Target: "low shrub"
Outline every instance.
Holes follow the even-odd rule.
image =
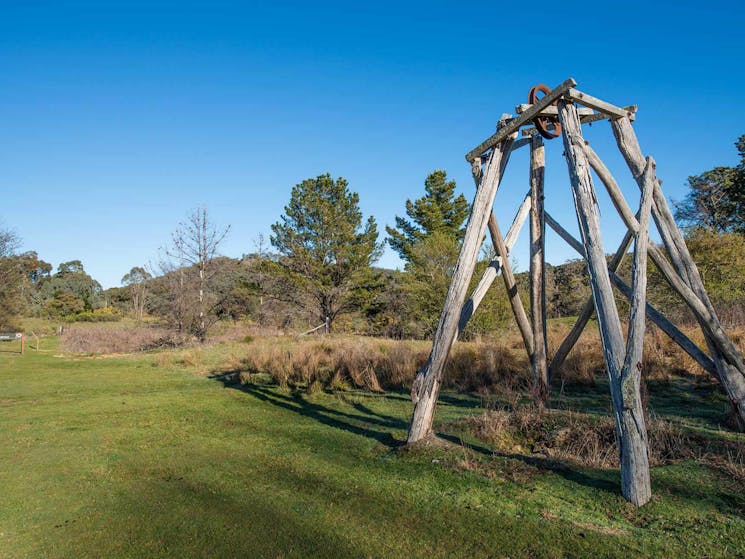
[[[122,313],[120,309],[112,306],[108,306],[88,311],[86,311],[66,316],[65,319],[68,322],[114,322],[122,320]]]

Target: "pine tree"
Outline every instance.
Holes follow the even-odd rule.
[[[457,242],[461,241],[465,231],[464,223],[469,213],[469,204],[462,194],[456,197],[454,193],[456,185],[455,181],[448,181],[445,170],[436,170],[428,175],[425,181],[425,195],[414,201],[406,200],[406,213],[409,219],[395,216],[396,228],[386,227],[389,245],[407,262],[411,262],[415,245],[436,232]]]
[[[388,243],[406,263],[401,289],[405,293],[404,320],[406,334],[418,337],[429,337],[436,327],[465,230],[464,224],[469,212],[469,204],[463,195],[455,196],[455,181],[448,181],[446,171],[436,170],[427,176],[425,183],[425,195],[414,201],[406,200],[406,212],[408,219],[396,216],[396,228],[387,227]]]
[[[374,283],[371,265],[380,257],[381,248],[377,241],[378,233],[374,218],[370,216],[363,227],[358,193],[349,191],[347,180],[341,177],[335,180],[328,173],[301,182],[293,188],[290,201],[281,220],[271,226],[273,234],[269,240],[282,256],[278,264],[285,276],[305,297],[296,299],[297,303],[315,308],[320,322],[328,317],[331,322],[340,314],[354,310],[362,305],[368,291]]]

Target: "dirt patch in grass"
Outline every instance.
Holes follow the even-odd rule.
[[[431,434],[413,443],[409,443],[400,447],[400,450],[407,452],[412,452],[427,451],[433,449],[454,449],[458,448],[458,445],[451,441],[445,439],[434,434]]]
[[[580,528],[593,531],[607,536],[616,536],[627,535],[631,532],[620,528],[605,526],[600,526],[590,523],[573,521],[572,524],[577,527]]]

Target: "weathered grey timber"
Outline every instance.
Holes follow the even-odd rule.
[[[416,442],[429,435],[444,366],[450,350],[498,274],[502,273],[514,314],[530,359],[540,406],[549,381],[563,363],[592,316],[596,313],[610,387],[620,456],[623,496],[640,506],[650,499],[647,440],[640,390],[645,316],[655,323],[704,368],[721,381],[745,430],[745,361],[725,333],[704,288],[701,278],[661,190],[653,160],[643,156],[631,123],[635,119],[637,106],[619,107],[575,89],[576,83],[571,77],[533,105],[517,105],[518,116],[503,115],[496,132],[465,156],[471,165],[477,189],[463,243],[428,361],[417,375],[411,392],[415,405],[408,441]],[[570,333],[553,356],[546,377],[545,306],[545,224],[549,226],[583,256],[588,264],[592,293]],[[543,209],[543,143],[532,124],[538,116],[560,120],[563,142],[581,235],[580,243]],[[504,240],[491,207],[511,152],[531,144],[531,191],[520,208]],[[666,318],[646,302],[646,258],[651,258],[667,281],[691,309],[703,331],[710,357]],[[638,212],[633,212],[606,166],[582,138],[581,124],[609,119],[618,145],[642,193]],[[599,213],[590,168],[594,170],[605,186],[628,231],[610,262],[606,262],[599,226]],[[530,321],[520,301],[508,258],[527,213],[531,212]],[[463,303],[487,227],[496,253],[468,302]],[[629,298],[631,311],[628,334],[625,341],[611,286]],[[632,242],[634,246],[631,285],[627,285],[616,273]],[[648,232],[652,218],[660,233],[666,253],[650,241]],[[526,138],[515,141],[520,128]],[[482,157],[489,159],[482,174]]]
[[[532,398],[537,405],[542,406],[548,401],[549,384],[547,354],[545,282],[545,224],[544,201],[545,150],[541,135],[531,137],[530,174],[531,196],[530,225],[530,305],[533,342],[532,369],[533,383]]]
[[[488,231],[497,256],[500,260],[501,273],[515,319],[522,337],[528,358],[532,361],[533,355],[533,336],[529,321],[521,301],[516,282],[509,261],[509,252],[503,238],[495,215],[491,211],[488,220]],[[475,158],[472,167],[474,181],[478,184],[481,177],[481,171],[480,158]],[[510,115],[503,114],[498,124],[498,130],[505,128],[511,120]],[[500,177],[503,176],[509,157],[503,157],[500,169]],[[509,151],[514,151],[514,141],[513,148]]]
[[[587,114],[580,116],[580,120],[581,124],[587,124],[611,118],[606,114],[598,111],[597,113]],[[622,110],[627,112],[631,121],[635,121],[635,114],[638,109],[637,105],[630,105],[622,108]],[[522,133],[523,136],[531,136],[538,133],[535,127],[529,127],[527,128],[523,128]],[[543,111],[552,111],[553,107],[549,107]],[[591,109],[580,109],[586,111]]]
[[[496,146],[506,138],[512,134],[518,131],[521,126],[530,122],[544,109],[551,105],[561,97],[564,93],[577,84],[573,78],[569,78],[554,89],[518,117],[510,120],[499,130],[472,150],[467,153],[465,157],[468,162],[472,162],[475,158],[480,157],[488,150]]]
[[[562,125],[564,146],[577,213],[578,221],[588,263],[588,269],[606,362],[610,374],[614,378],[620,375],[624,350],[624,342],[618,313],[613,296],[602,243],[594,189],[585,152],[582,148],[584,142],[576,109],[571,103],[561,100],[559,104],[559,117]]]
[[[594,300],[591,294],[581,310],[575,323],[571,330],[555,353],[549,367],[549,378],[554,379],[567,357],[578,340],[594,312]],[[628,230],[608,267],[610,273],[615,272],[621,264],[633,238],[632,233]],[[584,256],[584,247],[559,225],[550,215],[546,212],[546,223],[574,248]]]
[[[514,245],[531,208],[531,196],[529,191],[525,197],[518,210],[511,226],[504,238],[505,243],[510,250]]]
[[[558,108],[555,106],[548,106],[540,112],[537,116],[544,117],[558,117]],[[581,117],[594,115],[596,114],[594,110],[589,108],[578,108],[578,113]],[[533,106],[532,105],[523,103],[516,106],[515,111],[519,114],[523,113]],[[603,118],[608,118],[607,115],[603,115]]]
[[[517,133],[515,132],[505,138],[503,142],[493,150],[476,192],[459,257],[454,270],[453,275],[428,362],[418,373],[412,387],[412,399],[416,401],[408,436],[408,443],[416,442],[430,435],[434,411],[439,391],[443,369],[457,332],[460,310],[463,305],[489,219],[493,216],[492,209],[495,196],[500,182],[503,159],[508,158]],[[475,160],[473,167],[480,169],[480,161]]]
[[[699,273],[693,261],[661,191],[659,180],[655,177],[653,214],[656,219],[658,229],[670,257],[670,262],[658,247],[649,245],[649,254],[666,280],[690,308],[702,329],[717,369],[715,376],[721,383],[731,402],[739,420],[741,429],[745,427],[745,366],[738,351],[726,335],[705,290]],[[636,231],[638,223],[625,200],[617,183],[608,170],[590,146],[584,146],[585,151],[595,172],[605,185],[610,197],[623,220],[630,229]],[[614,129],[619,128],[626,142],[633,131],[625,128],[624,119],[620,119],[612,124]],[[622,148],[622,153],[642,155],[640,151]],[[644,176],[635,176],[638,183]],[[632,167],[633,174],[637,167]]]
[[[661,313],[647,302],[646,307],[647,317],[674,341],[706,371],[718,378],[718,372],[712,359]],[[546,221],[562,238],[585,259],[585,254],[583,245],[548,214],[546,214]],[[621,279],[614,271],[618,267],[614,265],[615,259],[609,265],[610,278],[615,287],[627,298],[631,300],[632,288]],[[576,337],[566,336],[573,346],[587,322],[584,321]],[[569,347],[564,356],[556,365],[552,361],[551,372],[554,366],[560,367],[572,347]],[[626,239],[622,242],[623,252],[627,250],[631,235],[629,231]],[[594,309],[592,299],[588,301],[590,309],[579,314],[587,313],[589,319]],[[555,360],[560,355],[561,347],[554,358]],[[580,324],[579,319],[574,325]]]
[[[658,311],[652,307],[647,305],[647,315],[705,370],[721,381],[720,375],[715,363],[711,358]],[[612,202],[625,223],[634,230],[638,227],[637,220],[624,198],[617,183],[608,169],[590,146],[586,144],[584,148],[591,166],[606,187]],[[663,275],[670,276],[669,282],[680,284],[664,256],[658,248],[650,246],[650,253],[663,269]],[[611,278],[616,286],[626,297],[631,298],[631,289],[615,274],[611,274]],[[655,190],[659,188],[658,181],[656,181]]]
[[[521,334],[528,357],[532,362],[534,351],[534,342],[532,329],[520,297],[516,281],[509,262],[509,253],[502,237],[499,227],[495,226],[494,228],[490,227],[490,232],[493,244],[502,263],[502,277],[508,296],[509,301],[517,324]],[[496,218],[492,217],[496,226]]]
[[[589,165],[583,148],[584,144],[579,117],[575,106],[562,98],[559,102],[559,119],[561,124],[566,158],[577,212],[578,221],[587,259],[588,269],[608,377],[616,424],[617,439],[621,461],[622,493],[626,499],[638,506],[645,504],[651,496],[650,491],[646,431],[638,383],[633,382],[634,375],[624,376],[626,349],[621,328],[620,319],[613,295],[600,232],[599,219]]]
[[[741,430],[745,430],[745,365],[742,356],[726,335],[710,301],[699,272],[689,253],[681,232],[676,224],[660,186],[660,181],[655,182],[653,215],[664,244],[675,267],[708,312],[701,315],[694,310],[691,301],[683,297],[694,312],[699,323],[706,336],[706,340],[718,369],[721,382],[733,406]],[[612,128],[617,144],[637,182],[642,175],[644,158],[630,120],[622,118],[612,122]]]
[[[566,93],[566,98],[574,101],[585,106],[596,110],[604,114],[608,117],[614,118],[631,117],[631,112],[589,95],[573,88],[572,88]]]
[[[458,328],[458,337],[462,333],[468,322],[475,312],[495,279],[501,270],[501,258],[497,256],[490,261],[490,262],[476,287],[462,308]],[[531,199],[529,192],[520,206],[504,241],[508,254],[512,249],[530,209]]]
[[[523,138],[516,140],[513,142],[512,149],[513,152],[518,150],[523,147],[524,147],[531,144],[528,138]]]
[[[639,228],[634,237],[634,253],[632,267],[632,296],[630,302],[630,313],[625,356],[620,381],[621,410],[622,416],[617,424],[622,484],[622,494],[631,502],[639,506],[646,504],[651,499],[651,486],[649,469],[648,444],[644,411],[640,388],[642,371],[643,346],[646,321],[647,253],[649,226],[654,187],[654,173],[655,165],[652,158],[647,158],[647,165],[643,177],[643,184],[639,215]]]
[[[703,369],[719,380],[717,368],[715,364],[710,357],[658,310],[647,302],[646,309],[646,314],[648,318],[666,334],[703,368]],[[627,299],[631,299],[632,292],[632,288],[621,279],[616,273],[612,272],[610,278],[614,285]]]
[[[610,118],[608,115],[602,112],[598,112],[598,113],[588,116],[581,117],[580,120],[582,124],[588,124],[602,120]],[[630,121],[634,121],[636,117],[636,113],[638,109],[638,105],[629,105],[621,108],[621,110],[626,112]]]

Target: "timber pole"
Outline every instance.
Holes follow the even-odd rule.
[[[619,446],[623,496],[638,506],[644,505],[651,497],[651,486],[649,470],[648,445],[644,410],[640,389],[642,374],[643,346],[646,321],[647,253],[649,225],[654,186],[654,161],[649,158],[643,177],[644,182],[640,206],[639,230],[635,233],[629,325],[624,362],[620,382],[623,405],[620,427],[621,440]]]
[[[492,215],[491,225],[493,219],[495,227],[490,227],[490,231],[492,242],[502,263],[502,277],[511,307],[517,324],[521,334],[528,358],[533,362],[534,350],[534,345],[533,332],[524,307],[522,303],[516,281],[509,262],[509,253],[502,237],[501,232],[496,222],[496,218]]]
[[[703,332],[717,370],[716,378],[720,381],[731,402],[739,429],[745,431],[745,363],[740,353],[725,333],[706,291],[697,268],[687,248],[683,236],[674,219],[660,186],[660,182],[655,176],[654,185],[652,213],[670,260],[654,245],[649,245],[649,254],[669,284],[681,297],[693,312]],[[645,163],[636,135],[628,117],[610,121],[615,138],[632,174],[641,188]],[[612,177],[602,165],[596,171],[605,184],[627,226],[635,225]],[[588,153],[592,160],[593,154],[588,147]]]
[[[491,260],[478,284],[461,310],[458,331],[458,337],[463,332],[468,322],[475,312],[495,279],[502,269],[502,260],[498,255]],[[504,243],[508,253],[512,250],[515,242],[529,211],[531,202],[530,194],[528,194],[519,208],[510,228],[504,239]]]
[[[577,320],[571,330],[555,353],[549,367],[549,379],[554,379],[574,346],[579,339],[594,312],[594,299],[592,294],[586,301],[578,316]],[[633,239],[632,233],[628,230],[609,265],[609,272],[614,273],[620,265]],[[577,241],[572,242],[571,237],[561,226],[546,213],[547,223],[585,258],[584,246]]]
[[[517,134],[516,130],[494,147],[478,186],[458,259],[456,264],[444,307],[428,361],[416,376],[411,393],[415,406],[408,435],[408,443],[414,443],[423,439],[431,433],[434,411],[438,395],[445,363],[457,335],[460,312],[463,306],[489,220],[493,217],[492,208],[503,170]],[[481,162],[480,157],[476,157],[471,164],[475,175],[480,172]]]
[[[545,229],[544,194],[545,150],[541,136],[537,134],[531,137],[530,168],[531,201],[530,222],[530,306],[533,341],[532,371],[533,383],[532,395],[535,404],[542,408],[547,403],[549,391],[546,330],[545,266]]]
[[[646,307],[646,316],[664,332],[706,371],[719,380],[716,366],[709,356],[684,334],[669,320],[660,312],[647,302]],[[583,245],[547,214],[547,219],[550,219],[551,226],[559,233],[562,238],[585,259],[585,254]],[[614,257],[609,267],[610,278],[615,287],[628,299],[632,300],[632,288],[623,281],[615,271],[618,259]],[[632,238],[631,232],[627,231],[625,239],[622,243],[624,254]],[[591,297],[588,301],[590,307],[587,312],[589,317],[593,311],[593,301]],[[561,347],[564,347],[568,339],[572,345],[577,340],[568,335]],[[575,322],[575,329],[580,321]],[[549,370],[553,370],[554,362]],[[565,353],[561,361],[567,356]]]
[[[586,255],[590,280],[608,377],[616,424],[616,432],[621,462],[622,494],[628,500],[638,506],[644,505],[651,497],[645,423],[642,408],[636,409],[641,401],[639,387],[632,382],[623,382],[624,365],[627,352],[621,329],[620,319],[614,298],[601,238],[595,193],[585,152],[579,117],[575,105],[560,99],[558,106],[566,159],[576,207],[580,231]],[[631,413],[627,413],[626,407],[634,408]]]

